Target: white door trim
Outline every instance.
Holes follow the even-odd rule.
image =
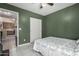
[[[16,20],[17,26],[17,46],[19,46],[19,13],[14,11],[2,8],[0,8],[0,10],[4,10],[15,13],[17,14],[17,22]]]
[[[17,11],[17,46],[19,46],[19,13]]]

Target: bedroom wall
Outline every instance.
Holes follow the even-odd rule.
[[[19,13],[19,27],[23,29],[19,32],[19,43],[22,44],[26,43],[30,41],[30,17],[35,17],[36,18],[43,19],[43,16],[30,12],[19,8],[8,4],[2,3],[0,3],[0,8],[8,9]],[[26,41],[23,40],[26,39]]]
[[[68,38],[73,39],[79,38],[79,4],[75,4],[75,5],[68,7],[64,9],[58,11],[49,15],[45,16],[44,20],[43,21],[43,37],[53,36],[60,37]]]

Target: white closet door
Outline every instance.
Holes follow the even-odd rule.
[[[42,20],[41,19],[33,18],[31,16],[30,21],[30,42],[34,42],[32,41],[42,38]]]

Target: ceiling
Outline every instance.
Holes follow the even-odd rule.
[[[45,16],[49,14],[53,13],[57,11],[70,6],[74,4],[75,3],[54,3],[54,5],[52,6],[46,5],[44,8],[40,9],[40,3],[9,3],[9,4],[23,9],[26,10],[33,12],[37,14],[39,14],[43,16]]]
[[[17,13],[13,11],[1,8],[0,9],[0,16],[2,17],[6,17],[16,19],[17,17],[17,15],[16,17]]]

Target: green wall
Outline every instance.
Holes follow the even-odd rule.
[[[58,11],[49,15],[45,16],[45,19],[43,21],[43,37],[53,36],[60,37],[68,38],[73,39],[79,38],[79,4],[75,4],[75,5],[68,7],[64,9]]]
[[[43,19],[43,16],[30,12],[19,8],[8,4],[2,3],[0,3],[0,8],[2,8],[14,11],[19,13],[19,27],[23,29],[19,32],[19,43],[21,44],[26,43],[30,41],[30,17],[33,17]],[[24,40],[24,39],[26,39],[25,43]]]
[[[23,29],[19,32],[19,39],[20,37],[19,42],[21,44],[26,43],[30,41],[30,17],[32,17],[39,18],[43,20],[42,23],[43,21],[42,25],[43,23],[42,28],[43,28],[42,33],[43,37],[53,36],[60,37],[69,38],[74,39],[79,38],[79,4],[76,4],[72,6],[65,8],[56,12],[46,16],[43,16],[30,12],[19,8],[8,4],[2,3],[0,3],[0,8],[2,8],[14,11],[19,13],[19,27]],[[24,41],[23,38],[24,39],[26,39],[25,43]]]
[[[33,17],[43,19],[42,23],[43,21],[43,27],[42,25],[43,31],[42,29],[43,35],[43,37],[54,36],[68,38],[75,39],[79,37],[79,26],[78,28],[79,22],[79,4],[76,4],[72,6],[66,8],[56,12],[46,16],[43,16],[30,12],[19,8],[11,5],[2,3],[2,5],[0,2],[0,8],[8,9],[19,13],[19,27],[22,28],[22,29],[19,34],[20,35],[19,39],[20,38],[19,40],[20,44],[26,43],[30,41],[30,17]],[[26,40],[24,43],[23,39],[27,39]]]

